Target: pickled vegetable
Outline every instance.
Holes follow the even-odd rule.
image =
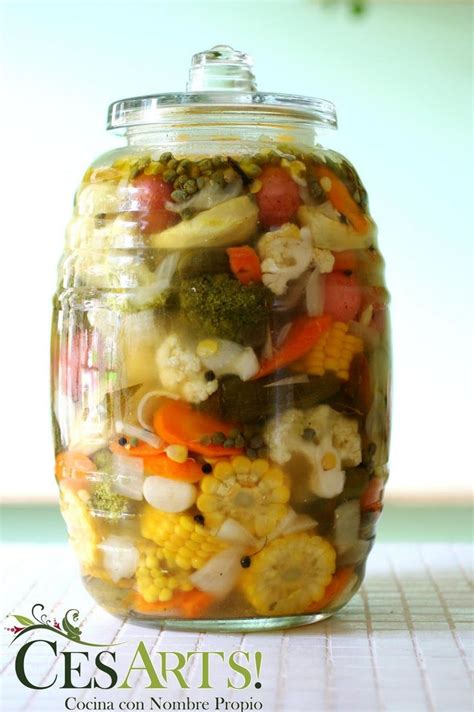
[[[330,151],[260,146],[239,154],[199,156],[135,148],[88,171],[78,192],[76,212],[68,233],[70,253],[56,301],[53,372],[56,433],[56,475],[60,485],[63,514],[89,590],[110,610],[145,620],[314,619],[338,610],[358,590],[382,505],[389,428],[388,297],[383,280],[383,261],[376,244],[376,228],[368,212],[366,192],[352,166]]]

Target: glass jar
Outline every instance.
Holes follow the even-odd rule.
[[[109,612],[171,628],[229,630],[267,629],[313,623],[338,611],[358,590],[373,541],[387,473],[389,425],[389,322],[383,263],[363,182],[345,157],[315,142],[321,133],[336,128],[335,109],[329,102],[294,96],[258,93],[248,56],[221,46],[194,56],[187,92],[126,99],[110,106],[108,128],[123,133],[127,145],[99,157],[86,172],[76,195],[55,297],[52,340],[54,433],[61,507],[87,590]]]

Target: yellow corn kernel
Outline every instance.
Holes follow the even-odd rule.
[[[219,349],[219,345],[217,341],[213,339],[204,339],[199,342],[196,349],[196,353],[200,358],[204,358],[212,355],[216,353]]]
[[[338,361],[334,358],[329,357],[324,360],[324,365],[326,369],[326,370],[337,371],[338,366],[337,362]]]
[[[258,179],[257,179],[252,182],[250,186],[249,191],[251,194],[255,194],[259,192],[261,190],[262,186],[262,181]]]
[[[175,445],[169,445],[165,450],[168,458],[177,463],[181,464],[185,462],[188,458],[188,448],[183,445]]]
[[[159,593],[158,597],[159,601],[164,602],[171,600],[172,596],[172,591],[168,588],[163,588]]]
[[[335,468],[337,464],[337,459],[334,453],[330,452],[326,452],[322,458],[321,462],[322,462],[323,469],[326,471],[331,470]]]
[[[218,462],[214,468],[213,473],[214,477],[218,479],[225,479],[232,471],[232,465],[228,462],[221,461],[223,462]]]

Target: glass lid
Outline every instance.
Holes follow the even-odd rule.
[[[150,124],[161,124],[197,113],[240,113],[248,110],[258,113],[260,118],[286,118],[296,121],[310,122],[328,128],[337,128],[337,119],[334,105],[326,100],[296,95],[258,92],[251,57],[226,45],[217,45],[211,49],[195,54],[192,58],[186,92],[180,93],[168,93],[127,98],[112,103],[108,109],[107,129],[122,129]]]

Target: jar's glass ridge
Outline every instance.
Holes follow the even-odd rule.
[[[298,625],[320,620],[340,609],[360,587],[380,514],[387,471],[390,410],[390,340],[387,290],[375,223],[369,212],[367,193],[355,168],[344,156],[314,141],[322,128],[336,128],[335,112],[330,102],[259,93],[248,56],[220,45],[194,57],[187,94],[146,96],[114,103],[109,112],[109,127],[125,131],[128,144],[96,159],[87,170],[77,192],[59,270],[52,330],[52,397],[57,477],[62,511],[88,592],[108,611],[152,624],[186,629],[245,630]]]

